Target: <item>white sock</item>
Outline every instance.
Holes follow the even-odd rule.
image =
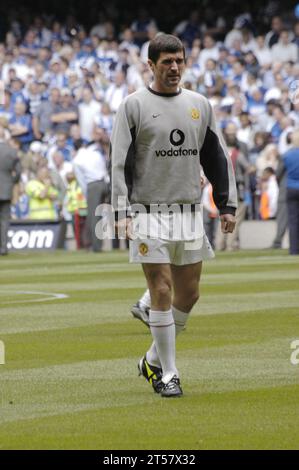
[[[183,330],[187,322],[189,315],[190,314],[182,311],[181,311],[173,306],[172,307],[172,311],[175,324],[176,334],[176,336]]]
[[[175,330],[176,336],[183,330],[185,326],[189,316],[189,313],[183,312],[179,310],[172,306],[172,311],[173,317],[175,324]],[[154,341],[146,354],[146,358],[149,363],[150,364],[156,367],[161,367],[161,363],[159,357],[155,343]]]
[[[163,372],[163,377],[168,376],[179,375],[175,365],[175,327],[171,308],[167,311],[156,311],[150,310],[149,317],[150,328],[160,361]],[[147,354],[147,358],[151,364],[154,365],[149,359]]]
[[[150,292],[148,288],[144,293],[142,297],[140,298],[139,303],[140,304],[142,308],[150,308],[151,306],[151,301]]]

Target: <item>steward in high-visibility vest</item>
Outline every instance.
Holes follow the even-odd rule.
[[[67,187],[66,195],[67,201],[67,209],[69,213],[73,215],[73,214],[77,213],[81,216],[87,216],[87,203],[86,199],[78,182],[75,178],[74,180],[70,181]]]
[[[29,213],[28,217],[31,219],[42,220],[40,219],[51,220],[56,220],[58,216],[55,203],[58,199],[59,194],[56,188],[52,184],[48,168],[42,167],[37,171],[37,175],[36,179],[29,181],[26,187],[26,193],[29,197]]]

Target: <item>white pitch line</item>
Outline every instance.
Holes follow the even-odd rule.
[[[0,290],[0,294],[3,293],[15,294],[20,295],[24,294],[27,295],[47,295],[47,297],[42,298],[38,299],[22,300],[17,300],[1,302],[3,304],[9,304],[24,303],[41,302],[54,300],[61,299],[69,298],[69,295],[65,294],[53,293],[38,291],[6,291]]]

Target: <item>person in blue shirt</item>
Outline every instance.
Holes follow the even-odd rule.
[[[23,92],[24,87],[24,83],[23,82],[19,77],[16,76],[11,79],[10,84],[11,84],[10,88],[11,96],[11,102],[13,106],[18,102],[23,101],[21,102],[26,103],[26,99]]]
[[[27,150],[34,137],[32,127],[32,118],[30,114],[26,114],[26,105],[21,101],[15,103],[13,114],[9,121],[9,129],[13,137],[17,137],[21,143],[23,152]]]
[[[299,255],[299,128],[292,133],[291,140],[292,148],[283,155],[283,160],[286,171],[287,200],[288,216],[288,221],[290,245],[289,252],[292,255]]]
[[[21,55],[26,57],[27,55],[31,54],[36,55],[37,50],[39,46],[37,37],[36,33],[33,29],[29,29],[26,33],[23,41],[21,45],[20,46],[20,51]]]
[[[67,85],[67,78],[65,75],[61,66],[61,62],[60,58],[54,56],[50,63],[49,84],[49,88],[57,87],[58,89],[65,88]]]
[[[0,117],[2,117],[9,121],[13,115],[13,105],[11,101],[11,92],[7,89],[5,89],[4,94],[4,100],[3,104],[0,105]]]
[[[275,120],[274,125],[271,127],[270,132],[272,140],[273,143],[278,144],[279,140],[279,138],[283,130],[281,123],[282,120],[285,116],[285,114],[281,105],[282,104],[276,104],[273,109],[273,116]]]
[[[56,137],[55,144],[51,147],[50,148],[48,152],[48,159],[51,164],[53,154],[58,151],[62,154],[65,162],[68,161],[69,163],[72,159],[72,153],[74,149],[73,146],[67,143],[68,135],[68,134],[62,131],[60,131],[56,133]]]

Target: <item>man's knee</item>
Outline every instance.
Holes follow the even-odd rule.
[[[166,309],[170,307],[171,301],[171,283],[169,280],[165,279],[161,279],[153,283],[150,287],[150,291],[152,302],[152,306],[155,308],[161,308]]]
[[[174,300],[174,304],[178,309],[188,313],[190,312],[199,299],[200,295],[198,287],[191,289],[187,289],[180,295],[175,295]]]

